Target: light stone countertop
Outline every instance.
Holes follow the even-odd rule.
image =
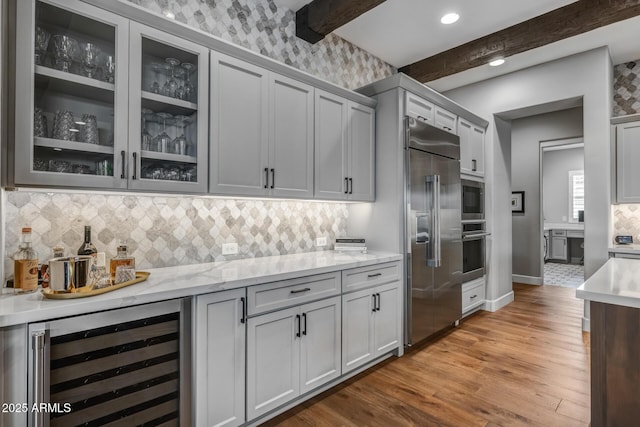
[[[584,223],[555,223],[545,222],[544,225],[544,231],[547,231],[552,229],[577,230],[584,230]]]
[[[365,254],[340,253],[332,251],[323,251],[299,254],[295,254],[161,268],[145,270],[151,273],[147,281],[100,295],[76,299],[56,300],[44,298],[40,291],[23,295],[0,295],[0,327],[53,319],[142,304],[220,291],[300,277],[389,262],[402,260],[402,255],[394,253],[372,252]]]
[[[640,308],[640,260],[636,259],[616,258],[610,258],[605,264],[588,279],[576,290],[576,297],[587,300],[636,308]]]
[[[640,254],[640,244],[636,244],[620,245],[615,244],[607,250],[611,253],[632,254]]]

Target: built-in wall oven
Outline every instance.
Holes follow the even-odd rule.
[[[485,239],[489,234],[486,230],[486,224],[484,220],[462,220],[462,226],[463,230],[462,234],[463,254],[463,274],[462,279],[463,283],[481,277],[485,274]]]
[[[462,220],[484,220],[484,183],[482,182],[474,181],[466,179],[461,179],[462,197]]]

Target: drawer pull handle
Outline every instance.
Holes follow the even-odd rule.
[[[301,289],[291,290],[290,293],[293,294],[302,293],[307,292],[311,290],[310,288],[305,288]]]
[[[366,277],[370,278],[373,278],[378,277],[382,275],[382,273],[377,273],[373,274],[370,274]]]
[[[477,297],[478,295],[477,294],[472,296],[471,295],[470,299],[473,299]]]

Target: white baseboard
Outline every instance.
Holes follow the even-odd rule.
[[[590,319],[585,317],[582,317],[582,330],[586,332],[590,332]]]
[[[543,281],[542,277],[529,276],[523,275],[512,274],[512,282],[527,284],[532,285],[542,285]]]
[[[487,311],[493,312],[497,311],[502,308],[514,301],[514,292],[512,291],[494,300],[486,300],[485,303],[484,310]]]

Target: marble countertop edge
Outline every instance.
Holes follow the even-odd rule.
[[[640,259],[614,258],[609,258],[607,262],[579,287],[576,290],[576,297],[582,299],[591,301],[630,307],[635,308],[640,308]]]

